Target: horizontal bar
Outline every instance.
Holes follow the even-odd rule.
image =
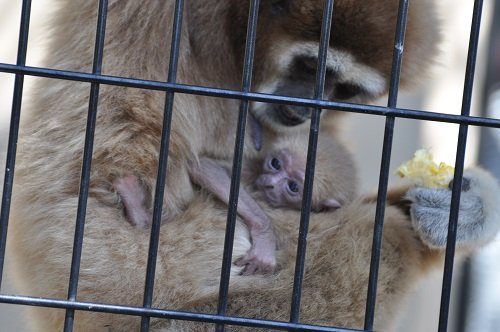
[[[1,294],[0,303],[23,305],[64,309],[69,309],[96,312],[101,312],[137,316],[147,316],[168,319],[187,320],[201,322],[227,324],[241,326],[265,328],[270,328],[278,330],[301,331],[349,332],[355,331],[362,332],[366,331],[351,329],[316,325],[304,324],[295,324],[286,322],[239,317],[218,315],[202,313],[197,313],[182,311],[166,310],[155,308],[148,308],[108,304],[77,301],[70,301],[58,299]]]
[[[224,89],[155,81],[103,75],[96,75],[84,73],[26,66],[22,66],[0,63],[0,72],[24,74],[34,76],[110,85],[140,88],[163,91],[169,91],[190,94],[236,99],[310,107],[314,107],[323,109],[366,114],[398,117],[440,122],[444,122],[477,126],[500,128],[500,119],[440,113],[409,109],[339,102],[275,95],[253,92],[243,92],[236,90]]]

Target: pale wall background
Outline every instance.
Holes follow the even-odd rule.
[[[444,40],[441,57],[430,78],[426,81],[422,90],[412,94],[404,93],[400,96],[398,106],[433,111],[460,114],[461,100],[471,13],[473,4],[472,0],[455,1],[451,0],[441,0]],[[391,168],[391,174],[398,165],[410,158],[416,149],[422,147],[431,148],[437,160],[454,164],[458,126],[448,124],[399,119],[396,122]],[[362,189],[366,191],[376,189],[378,178],[385,119],[373,116],[359,115],[351,115],[346,122],[345,131],[349,144],[353,150],[360,166]],[[439,309],[441,273],[430,276],[415,292],[398,330],[407,332],[436,331]],[[21,1],[0,0],[0,62],[15,63],[17,46],[20,6]],[[36,52],[37,46],[43,44],[43,39],[39,36],[44,29],[43,20],[51,5],[51,0],[38,0],[33,2],[28,65],[38,65],[41,54]],[[13,85],[13,75],[0,73],[0,149],[4,150],[7,140]],[[0,305],[0,331],[26,331],[26,326],[22,323],[28,318],[23,316],[21,306]],[[476,128],[470,128],[466,164],[474,164],[477,152],[478,136]],[[1,293],[13,293],[9,279],[1,288]],[[4,157],[3,151],[0,155],[0,177],[3,177]],[[486,2],[484,18],[486,28],[489,17],[488,12],[488,2]],[[480,83],[482,69],[480,60],[478,64],[478,83]],[[457,331],[451,318],[449,331]],[[396,182],[399,180],[392,176],[390,182]],[[379,104],[384,104],[386,100],[381,100]],[[29,88],[29,78],[26,86]]]

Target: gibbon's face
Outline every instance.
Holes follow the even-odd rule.
[[[261,190],[269,204],[274,207],[286,207],[300,209],[302,200],[304,179],[305,175],[305,162],[302,158],[298,158],[289,151],[285,149],[283,150],[269,154],[264,161],[261,172],[257,178],[255,183],[258,189]]]
[[[333,21],[327,58],[327,68],[324,99],[342,101],[354,101],[359,102],[374,99],[386,93],[390,74],[399,0],[335,0],[333,12]],[[323,12],[323,0],[265,0],[260,3],[253,78],[253,91],[298,97],[312,98],[314,93],[317,57]],[[277,129],[299,125],[309,119],[311,110],[305,107],[254,102],[251,109],[252,114],[262,123]],[[248,11],[248,0],[236,1],[232,12],[236,17],[232,33],[237,56],[243,59]],[[421,3],[427,0],[416,0]]]

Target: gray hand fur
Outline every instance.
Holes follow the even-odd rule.
[[[482,241],[491,239],[499,228],[500,208],[500,202],[496,200],[500,197],[500,188],[498,182],[489,174],[478,168],[474,168],[464,172],[463,182],[468,185],[462,187],[459,211],[457,234],[457,247],[466,247],[473,244],[477,244],[478,240]],[[413,226],[417,231],[423,241],[432,248],[442,248],[446,247],[452,193],[450,189],[435,189],[420,187],[414,187],[407,192],[406,198],[412,202],[410,211]]]

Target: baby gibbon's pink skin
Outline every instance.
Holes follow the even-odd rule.
[[[269,204],[274,207],[286,207],[300,210],[302,205],[303,190],[305,177],[306,161],[306,157],[297,153],[293,153],[288,149],[283,149],[268,155],[264,160],[261,171],[255,182],[258,189],[261,190]],[[342,205],[333,197],[328,198],[326,197],[320,201],[319,205],[313,208],[317,210],[332,208],[338,208]]]
[[[145,205],[146,197],[146,192],[135,175],[128,174],[117,178],[113,182],[113,186],[118,194],[123,205],[126,217],[131,225],[141,228],[146,228],[151,222],[151,216]]]

